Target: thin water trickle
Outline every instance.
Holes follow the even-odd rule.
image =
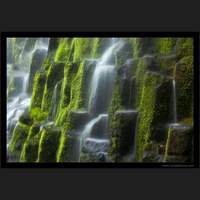
[[[176,94],[176,82],[173,78],[173,123],[176,124],[177,122],[177,109]]]

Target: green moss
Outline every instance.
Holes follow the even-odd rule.
[[[36,72],[36,74],[34,80],[33,93],[32,91],[31,103],[30,110],[36,108],[40,108],[41,106],[42,100],[44,89],[45,84],[46,80],[46,75],[47,74],[43,73]]]
[[[57,49],[55,55],[54,60],[56,63],[63,62],[61,63],[66,63],[69,57],[71,44],[71,39],[69,38],[61,38],[59,42],[59,45]]]
[[[56,156],[58,148],[60,135],[60,129],[56,128],[43,128],[41,131],[41,135],[39,143],[38,158],[37,162],[56,162]]]
[[[86,101],[84,91],[86,76],[85,77],[86,72],[85,68],[86,66],[84,60],[80,65],[78,69],[73,68],[73,67],[77,67],[77,65],[66,65],[66,75],[64,78],[63,87],[62,85],[61,101],[60,105],[59,112],[56,123],[57,125],[61,125],[65,122],[70,111],[79,109],[83,109],[86,105]]]
[[[177,63],[175,73],[177,100],[177,107],[178,119],[181,120],[184,118],[188,118],[188,117],[192,116],[193,112],[193,89],[194,85],[193,76],[193,56],[185,56]]]
[[[37,122],[41,122],[47,119],[48,113],[47,112],[43,112],[40,108],[35,108],[31,110],[31,117],[34,121],[36,123]]]
[[[69,149],[67,143],[68,145],[68,132],[67,134],[63,128],[63,131],[62,131],[59,143],[59,147],[58,149],[56,158],[57,162],[68,162],[69,160],[68,155]]]
[[[190,56],[188,55],[192,56],[193,55],[194,47],[193,42],[194,44],[193,38],[179,38],[177,41],[176,46],[176,50],[177,58],[183,58],[185,56]]]
[[[17,124],[15,128],[14,128],[10,144],[9,145],[8,150],[11,155],[12,157],[12,155],[18,160],[21,153],[22,148],[25,141],[28,136],[28,134],[30,126],[29,126],[25,124],[21,124],[23,123],[18,122],[18,126]]]
[[[158,75],[149,73],[145,73],[144,82],[142,90],[140,103],[139,108],[139,120],[137,128],[136,147],[136,161],[137,161],[141,162],[143,158],[143,154],[146,147],[149,141],[149,139],[151,135],[151,125],[152,123],[155,110],[155,101],[156,87],[159,81],[160,81],[160,77]]]
[[[92,39],[90,38],[74,38],[72,42],[73,56],[73,62],[78,62],[87,57],[90,57],[92,50]]]
[[[174,48],[176,43],[176,38],[157,38],[156,41],[159,54],[164,55],[165,55],[165,56],[170,54],[173,53]]]
[[[32,125],[30,129],[28,135],[28,136],[23,146],[22,153],[21,151],[20,161],[23,162],[35,162],[37,160],[38,152],[39,142],[41,134],[42,133],[39,133],[40,126],[38,125]]]

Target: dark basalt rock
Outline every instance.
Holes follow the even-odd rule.
[[[70,123],[73,128],[71,129],[78,130],[82,129],[89,120],[90,118],[90,113],[89,115],[88,111],[80,111],[76,110],[78,111],[71,111],[70,116]]]
[[[50,128],[44,127],[41,131],[41,137],[39,147],[38,158],[38,162],[56,162],[56,154],[58,149],[60,136],[61,132],[61,130],[60,129],[56,127],[52,127]]]
[[[166,159],[166,161],[174,161],[173,157],[175,157],[179,158],[178,161],[183,162],[192,160],[191,156],[192,146],[192,141],[193,129],[192,127],[179,124],[173,124],[168,128],[170,129],[168,133],[167,146],[166,151],[168,152],[165,152],[167,156]],[[175,159],[176,161],[177,163],[177,159]]]
[[[166,140],[166,136],[167,132],[166,124],[170,122],[173,118],[172,107],[172,79],[169,79],[165,78],[160,85],[156,88],[155,103],[155,109],[156,109],[154,113],[152,125],[153,128],[151,138],[152,139],[159,142]]]
[[[104,116],[102,116],[98,122],[94,124],[94,125],[91,132],[91,137],[98,138],[102,138],[106,137],[107,133],[106,133],[108,125],[108,116],[106,115]]]
[[[112,140],[112,144],[111,157],[114,157],[114,159],[117,163],[118,162],[123,159],[123,157],[127,155],[130,151],[134,149],[135,139],[135,132],[136,128],[137,118],[138,113],[134,110],[124,110],[122,111],[117,111],[115,114],[115,127],[113,127]]]

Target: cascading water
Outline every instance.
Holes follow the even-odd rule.
[[[173,78],[173,123],[175,123],[176,125],[177,121],[177,109],[176,94],[176,82]]]
[[[7,85],[8,83],[7,92],[7,146],[9,143],[11,135],[10,134],[16,125],[17,122],[19,118],[24,112],[29,105],[30,103],[30,97],[27,92],[27,89],[29,81],[30,64],[34,53],[37,49],[45,49],[47,52],[48,46],[48,39],[45,40],[41,39],[37,39],[35,44],[32,49],[29,49],[29,51],[25,51],[25,47],[27,40],[26,38],[25,40],[19,48],[21,48],[22,49],[17,59],[13,60],[13,63],[8,63],[7,66]],[[16,92],[14,92],[10,95],[9,93],[10,87],[15,87]]]
[[[110,46],[108,48],[97,63],[95,68],[93,74],[91,82],[91,87],[89,101],[89,112],[93,118],[86,124],[84,129],[81,135],[81,149],[87,149],[87,151],[94,153],[100,153],[104,154],[109,144],[109,139],[107,133],[106,135],[107,130],[108,116],[108,107],[110,103],[115,79],[115,71],[114,54],[123,46],[123,42],[118,39],[112,38]],[[95,132],[98,130],[98,134]]]

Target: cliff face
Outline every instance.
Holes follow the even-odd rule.
[[[29,107],[20,117],[16,126],[10,132],[11,137],[8,149],[8,161],[27,162],[71,162],[75,161],[86,162],[168,162],[185,162],[192,161],[193,115],[193,38],[123,38],[123,46],[114,53],[111,61],[115,67],[115,73],[114,86],[111,93],[111,99],[107,109],[108,119],[106,131],[110,142],[105,148],[106,158],[81,149],[80,134],[84,128],[94,117],[91,113],[89,105],[92,79],[96,64],[110,44],[110,38],[50,38],[47,53],[36,50],[30,64],[29,86],[27,90],[31,95]],[[20,52],[19,43],[24,41],[11,41],[7,62],[14,63]],[[24,51],[28,51],[34,43],[34,40],[27,40]],[[102,129],[104,122],[92,127],[97,132]],[[8,93],[8,99],[16,88],[12,86]],[[97,99],[104,99],[104,95],[98,95]],[[105,120],[104,116],[98,121]],[[77,159],[77,150],[80,154]]]

